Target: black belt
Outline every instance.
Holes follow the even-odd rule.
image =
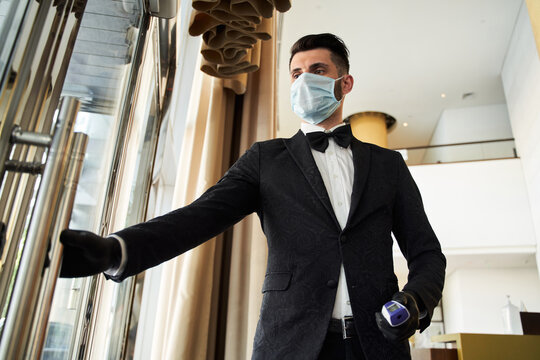
[[[354,325],[354,321],[352,316],[346,316],[341,319],[331,319],[328,330],[330,332],[343,334],[343,339],[351,338],[356,335],[356,331]]]

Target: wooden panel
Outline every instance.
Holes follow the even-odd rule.
[[[457,349],[439,349],[429,348],[427,349],[412,349],[411,352],[412,360],[458,360]]]
[[[485,334],[474,334],[461,333],[457,334],[448,334],[432,337],[432,342],[455,342],[457,346],[458,356],[458,360],[506,360],[510,359],[529,360],[536,360],[540,359],[540,336],[536,335],[507,335]]]

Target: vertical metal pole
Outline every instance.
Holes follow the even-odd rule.
[[[53,216],[51,209],[56,205],[61,184],[61,179],[67,162],[66,149],[69,143],[73,130],[73,124],[80,106],[79,102],[75,98],[65,97],[61,104],[52,142],[47,158],[47,162],[42,179],[24,246],[21,259],[14,286],[13,294],[9,305],[0,344],[0,359],[22,359],[27,342],[32,322],[32,317],[39,292],[45,258],[47,251]]]
[[[41,291],[37,301],[28,349],[26,356],[27,359],[40,359],[47,329],[48,320],[52,306],[54,291],[61,264],[61,260],[62,248],[58,240],[62,230],[68,227],[74,203],[78,180],[82,170],[84,157],[88,141],[88,135],[80,133],[75,133],[72,141],[70,161],[66,173],[60,201],[57,211],[51,238],[50,262],[43,279],[41,287]]]

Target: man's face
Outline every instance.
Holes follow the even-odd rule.
[[[323,48],[313,49],[299,52],[294,55],[291,61],[290,68],[290,73],[291,85],[302,73],[307,72],[336,79],[340,77],[336,65],[331,59],[331,54],[330,50]],[[342,95],[341,82],[335,85],[335,95],[336,99],[341,99]]]

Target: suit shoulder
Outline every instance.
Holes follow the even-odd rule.
[[[255,146],[262,150],[266,151],[279,150],[284,148],[285,147],[284,143],[285,139],[283,138],[274,138],[276,139],[272,139],[261,141],[254,143],[254,147]]]
[[[285,138],[273,138],[275,139],[270,139],[262,141],[261,141],[256,142],[262,146],[271,146],[282,145]]]
[[[401,157],[401,154],[397,151],[385,148],[382,147],[371,143],[367,143],[363,142],[361,143],[369,147],[372,153],[373,154],[384,157],[389,157],[393,158],[397,157]]]

